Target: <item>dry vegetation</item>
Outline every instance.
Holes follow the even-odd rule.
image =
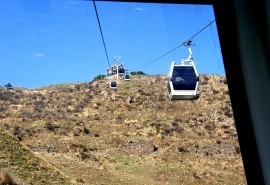
[[[22,89],[0,90],[0,145],[1,149],[0,160],[0,169],[9,172],[17,184],[120,184],[139,185],[147,184],[151,185],[174,184],[208,184],[246,184],[245,176],[231,107],[226,78],[218,75],[201,75],[199,88],[200,98],[195,101],[168,101],[166,93],[165,84],[166,76],[132,76],[130,82],[119,80],[119,87],[115,90],[109,88],[109,79],[105,79],[88,83],[72,85],[64,85],[45,87],[32,90]]]

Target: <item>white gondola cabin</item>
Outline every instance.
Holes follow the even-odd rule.
[[[172,62],[167,82],[167,87],[168,95],[170,100],[195,100],[199,98],[199,94],[197,93],[199,82],[199,77],[194,63],[191,55],[192,55],[191,49],[189,48],[190,55],[189,55],[188,59],[184,60],[182,60],[181,64],[177,64],[174,62]]]
[[[124,77],[125,82],[126,81],[130,81],[130,74],[128,73],[126,73]]]
[[[117,87],[117,82],[113,80],[110,82],[110,88],[112,89],[116,89]]]

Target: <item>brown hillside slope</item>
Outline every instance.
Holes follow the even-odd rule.
[[[26,147],[21,144],[18,140],[10,136],[1,130],[0,131],[0,169],[0,184],[6,185],[10,185],[35,184],[75,184],[69,179],[55,168],[49,163],[41,159]]]
[[[195,101],[168,101],[166,91],[166,76],[145,76],[131,76],[131,81],[118,80],[118,88],[114,90],[109,88],[109,78],[89,83],[47,87],[31,90],[24,90],[2,91],[0,95],[1,107],[0,123],[3,130],[16,137],[25,145],[42,158],[52,164],[61,172],[75,181],[79,184],[155,184],[242,184],[246,183],[230,101],[226,78],[218,75],[201,75],[199,88],[200,98]]]

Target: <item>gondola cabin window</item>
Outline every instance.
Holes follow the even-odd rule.
[[[175,66],[174,69],[173,74],[171,79],[172,81],[174,90],[194,90],[196,87],[197,80],[195,71],[193,67],[191,66]]]

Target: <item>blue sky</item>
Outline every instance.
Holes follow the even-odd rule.
[[[1,16],[0,23],[0,81],[2,86],[7,83],[17,86],[29,88],[34,88],[52,84],[80,82],[88,82],[101,73],[105,75],[107,67],[116,63],[114,56],[122,56],[120,61],[129,71],[142,71],[148,74],[157,74],[164,75],[168,73],[172,61],[178,62],[188,57],[188,48],[183,46],[160,58],[159,57],[179,46],[184,42],[195,35],[192,43],[196,45],[191,47],[196,66],[199,74],[214,74],[225,75],[216,25],[215,21],[201,32],[199,31],[215,19],[212,5],[189,5],[146,3],[111,2],[99,1],[95,2],[106,48],[107,56],[103,43],[93,2],[82,0],[0,0],[0,12]]]

